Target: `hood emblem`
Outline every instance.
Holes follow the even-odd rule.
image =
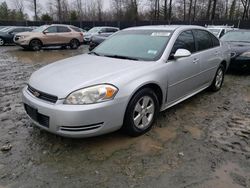
[[[34,91],[33,94],[35,97],[39,97],[40,95],[40,93],[36,91]]]

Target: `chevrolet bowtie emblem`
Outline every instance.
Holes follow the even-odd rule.
[[[36,97],[39,97],[40,95],[40,93],[36,91],[34,93],[33,91],[33,95]]]

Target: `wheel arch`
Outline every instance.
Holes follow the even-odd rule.
[[[41,39],[37,38],[32,38],[29,43],[29,46],[33,40],[39,40],[41,43],[43,47],[43,43]]]

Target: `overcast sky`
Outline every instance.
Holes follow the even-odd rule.
[[[47,8],[46,4],[50,1],[53,1],[51,0],[36,0],[43,6],[43,10],[46,10]],[[10,8],[14,8],[13,1],[15,0],[0,0],[0,4],[1,3],[5,1],[8,5]],[[104,10],[107,9],[111,8],[110,7],[110,0],[103,0],[104,5],[102,6],[104,6]],[[31,18],[33,16],[33,12],[27,8],[26,7],[28,6],[25,6],[25,12],[28,13],[29,17]],[[68,0],[69,4],[74,1],[76,0]],[[27,0],[21,0],[24,2],[27,4]],[[86,1],[92,1],[90,0],[83,0],[83,2]]]

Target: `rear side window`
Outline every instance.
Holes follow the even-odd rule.
[[[175,54],[175,52],[179,49],[185,49],[190,51],[191,53],[195,52],[195,44],[194,37],[192,31],[185,31],[181,33],[177,39],[172,49],[171,54],[171,55]]]
[[[213,44],[213,48],[214,47],[220,46],[220,42],[215,36],[211,35],[212,40]]]
[[[193,31],[197,46],[197,51],[200,51],[212,48],[213,46],[213,42],[210,34],[209,33],[209,32],[202,30],[195,30]]]
[[[60,33],[70,32],[72,31],[68,28],[63,26],[57,26],[57,31]]]

